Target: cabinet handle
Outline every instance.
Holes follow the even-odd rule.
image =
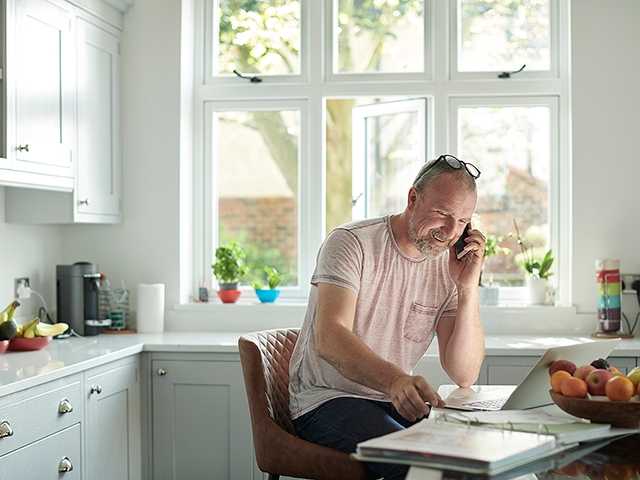
[[[68,399],[64,398],[66,399],[61,400],[58,407],[58,413],[62,415],[63,414],[65,414],[73,412],[73,407],[71,403]]]
[[[79,205],[84,205],[88,206],[89,204],[89,199],[87,198],[83,199],[85,200],[81,200],[77,203],[79,203]]]
[[[99,385],[94,385],[90,387],[90,394],[101,394],[102,392],[102,387]]]
[[[167,372],[165,369],[161,368],[160,367],[157,371],[157,375],[160,376],[166,376]]]
[[[73,471],[73,465],[71,461],[68,457],[63,457],[60,461],[58,467],[58,472],[61,473],[65,473]]]
[[[30,145],[28,144],[24,144],[22,145],[18,145],[16,146],[16,150],[22,152],[22,151],[29,152],[30,150]]]
[[[0,439],[13,436],[14,433],[9,422],[8,421],[4,421],[0,423]]]

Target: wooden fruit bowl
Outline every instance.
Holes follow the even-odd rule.
[[[567,397],[550,389],[550,396],[560,409],[576,417],[588,419],[595,423],[605,423],[610,424],[615,427],[628,428],[640,428],[640,402],[637,396],[628,401],[612,401],[602,397],[595,398],[577,398]]]

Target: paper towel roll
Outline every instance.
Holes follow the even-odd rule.
[[[162,333],[164,328],[165,284],[139,284],[137,288],[137,333]]]

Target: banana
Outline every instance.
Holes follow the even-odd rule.
[[[1,313],[0,311],[0,323],[3,323],[12,319],[16,309],[21,305],[18,301],[14,301],[8,305]]]
[[[35,338],[35,328],[38,323],[40,318],[36,317],[25,324],[18,326],[16,336],[26,338]]]
[[[53,325],[44,323],[37,323],[35,326],[35,336],[46,337],[51,336],[51,337],[59,335],[63,333],[68,329],[68,324],[61,322]]]

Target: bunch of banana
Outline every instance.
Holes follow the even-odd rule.
[[[12,301],[0,314],[0,340],[9,340],[15,336],[18,327],[16,323],[13,319],[16,310],[20,305],[20,303],[16,301]]]
[[[54,324],[41,323],[38,317],[36,317],[25,324],[18,326],[16,334],[17,337],[27,338],[42,337],[51,337],[62,334],[68,329],[68,324],[61,322]]]

